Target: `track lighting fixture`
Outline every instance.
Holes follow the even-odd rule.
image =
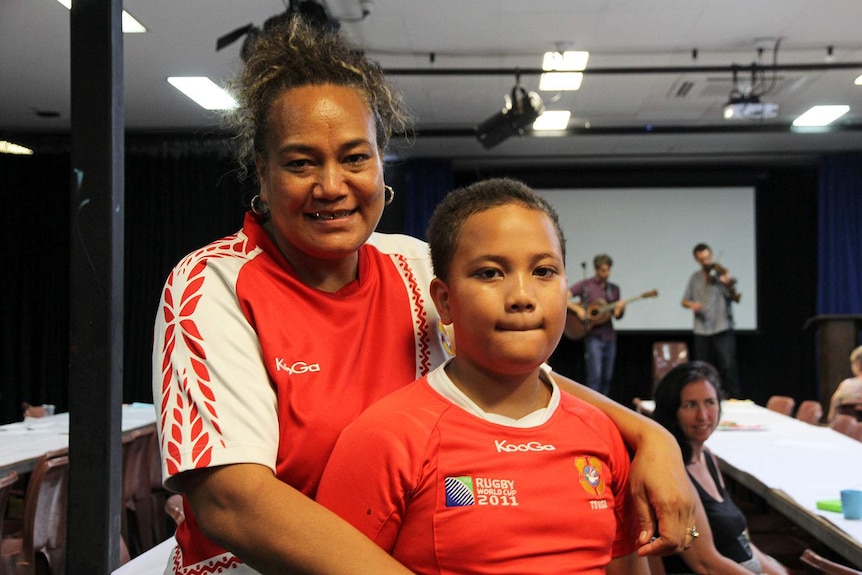
[[[516,76],[516,83],[512,90],[511,95],[506,97],[506,103],[503,109],[477,126],[476,131],[477,138],[484,148],[490,149],[513,135],[522,135],[525,131],[544,111],[544,105],[540,97],[537,93],[526,90],[520,83],[520,78]]]

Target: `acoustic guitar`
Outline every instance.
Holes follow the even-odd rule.
[[[600,298],[592,301],[585,307],[573,298],[567,302],[567,312],[566,325],[564,329],[564,335],[570,339],[577,341],[583,338],[592,328],[603,324],[609,321],[615,308],[624,303],[629,303],[641,299],[653,298],[658,296],[658,290],[651,290],[630,298],[610,303]]]

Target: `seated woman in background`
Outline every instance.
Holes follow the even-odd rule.
[[[715,457],[704,444],[714,431],[720,420],[722,395],[718,371],[707,362],[691,361],[675,367],[662,378],[655,391],[655,409],[653,417],[675,436],[680,446],[688,475],[699,495],[695,512],[695,522],[701,535],[681,554],[663,558],[666,573],[707,573],[740,574],[758,573],[788,575],[788,570],[773,558],[757,549],[750,541],[745,517],[729,496]]]
[[[839,411],[840,405],[846,403],[862,403],[862,346],[858,346],[852,351],[850,357],[850,365],[853,377],[845,379],[838,385],[831,398],[827,421],[831,422]]]

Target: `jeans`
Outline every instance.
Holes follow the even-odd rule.
[[[593,336],[586,336],[585,343],[586,385],[591,388],[607,396],[610,391],[616,352],[616,340],[606,340]]]
[[[729,398],[742,398],[736,356],[735,335],[732,329],[708,336],[694,335],[694,359],[710,363],[718,370],[722,380],[722,386]]]

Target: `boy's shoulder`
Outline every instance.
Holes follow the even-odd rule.
[[[452,405],[432,390],[427,381],[427,377],[422,377],[404,387],[389,394],[374,403],[369,407],[348,427],[357,429],[368,428],[387,429],[391,431],[403,431],[409,426],[414,430],[418,427],[432,427],[443,412]]]

